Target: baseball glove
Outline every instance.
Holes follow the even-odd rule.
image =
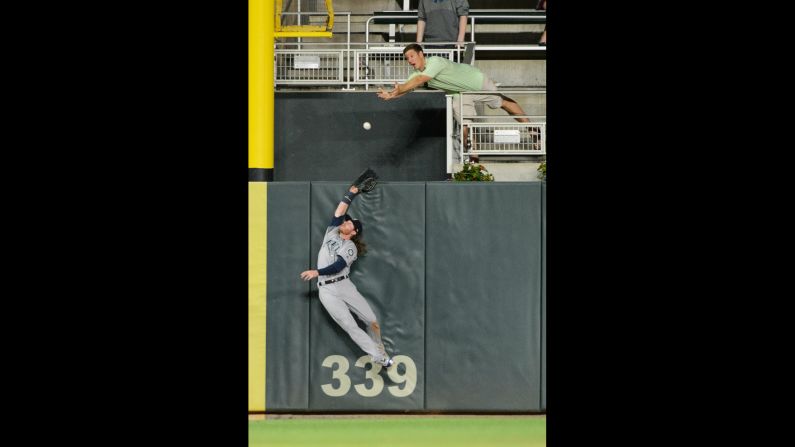
[[[368,168],[361,173],[353,183],[352,186],[356,186],[360,192],[366,193],[372,191],[375,187],[377,183],[378,177],[375,171],[370,168]]]

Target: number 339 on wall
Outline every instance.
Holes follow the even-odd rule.
[[[405,397],[410,395],[414,390],[416,386],[417,372],[415,363],[410,357],[403,355],[397,355],[392,358],[395,363],[387,372],[388,377],[395,383],[404,385],[391,385],[387,387],[389,393],[397,397]],[[333,383],[329,384],[322,384],[321,389],[327,396],[338,397],[347,394],[351,386],[351,380],[347,373],[350,367],[348,359],[340,355],[330,355],[323,360],[322,367],[332,368],[332,379],[336,380],[337,386]],[[368,354],[357,359],[355,366],[363,369],[368,362],[372,368],[366,369],[365,378],[366,384],[354,384],[354,390],[363,397],[376,397],[383,391],[384,385],[383,379],[379,374],[383,366],[373,362]],[[400,375],[398,366],[402,364],[405,366],[405,373]],[[368,381],[371,385],[367,386]]]

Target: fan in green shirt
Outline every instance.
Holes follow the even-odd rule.
[[[496,93],[497,89],[493,82],[484,73],[474,66],[453,62],[448,59],[436,56],[425,57],[423,49],[419,44],[413,43],[406,46],[403,51],[404,56],[407,61],[414,69],[405,83],[401,84],[396,82],[393,90],[389,91],[379,88],[378,97],[384,100],[391,100],[399,97],[426,83],[432,88],[442,90],[449,94],[457,94],[463,91],[495,91],[495,94],[470,95],[464,95],[463,108],[464,115],[475,115],[474,103],[478,102],[487,105],[491,108],[501,108],[511,115],[526,115],[520,105],[512,99],[504,95]],[[461,122],[461,112],[455,107],[454,112],[457,121]],[[464,125],[464,140],[467,141],[468,128]],[[514,118],[520,122],[529,122],[529,118]],[[471,153],[470,160],[477,161],[477,155]],[[472,122],[464,118],[463,123]],[[458,104],[457,97],[453,104]]]

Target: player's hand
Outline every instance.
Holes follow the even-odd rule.
[[[358,194],[359,192],[358,186],[352,185],[349,190],[350,192],[354,194]]]
[[[307,281],[317,277],[319,274],[317,270],[309,270],[302,272],[300,275],[303,280]]]

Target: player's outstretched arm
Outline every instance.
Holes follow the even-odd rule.
[[[339,204],[335,212],[335,217],[344,216],[353,200],[359,192],[358,188],[355,186],[351,186],[342,199]]]
[[[333,274],[338,273],[344,269],[347,265],[344,258],[338,254],[335,262],[323,268],[318,269],[314,270],[308,270],[301,273],[301,278],[306,281],[312,279],[321,275],[329,275]]]

